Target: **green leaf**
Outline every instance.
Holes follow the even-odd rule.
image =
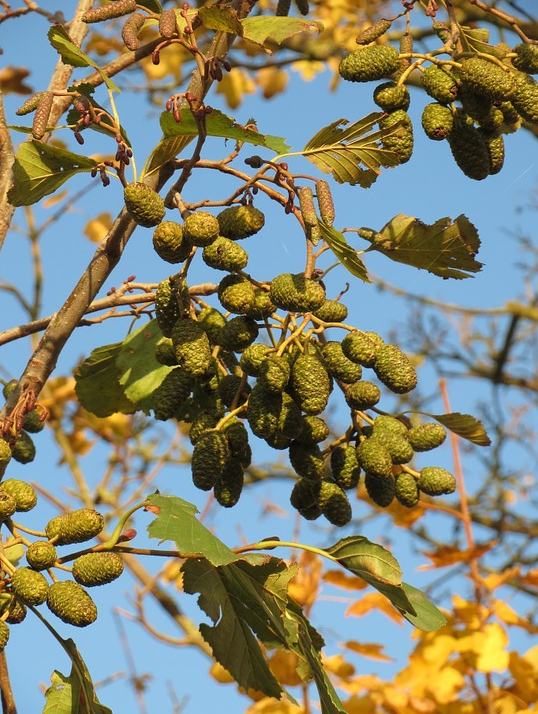
[[[401,585],[402,571],[398,562],[391,553],[381,546],[370,541],[365,536],[350,536],[340,540],[335,544],[325,549],[340,565],[372,585],[377,586],[378,583],[397,586]]]
[[[72,41],[68,33],[62,25],[57,24],[52,26],[47,34],[49,41],[53,48],[57,50],[61,57],[63,62],[74,67],[83,67],[90,66],[97,70],[107,87],[112,91],[120,92],[119,88],[93,60],[76,45]]]
[[[363,262],[359,258],[357,253],[346,241],[344,235],[331,226],[326,225],[322,220],[319,224],[324,239],[331,250],[336,256],[344,267],[355,276],[368,283],[372,281],[368,277],[366,268]]]
[[[286,40],[301,32],[320,33],[323,29],[322,23],[299,18],[276,16],[272,17],[260,16],[248,17],[241,21],[243,28],[243,38],[261,46],[269,53],[274,45],[280,45]]]
[[[205,558],[214,566],[223,565],[236,561],[239,557],[202,525],[196,517],[197,510],[196,506],[176,496],[164,496],[155,494],[148,497],[147,501],[153,512],[158,511],[157,516],[148,527],[149,536],[160,540],[160,542],[171,540],[175,543],[179,554],[187,556]]]
[[[42,714],[112,714],[111,709],[99,703],[93,684],[86,666],[77,649],[75,643],[70,639],[66,640],[60,639],[61,643],[71,660],[72,666],[70,675],[66,676],[55,670],[51,677],[51,685],[45,692],[46,703]]]
[[[402,612],[403,616],[412,624],[416,627],[424,631],[430,632],[435,631],[446,625],[447,621],[443,614],[427,597],[422,591],[406,583],[402,583],[402,587],[405,592],[408,599],[411,603],[416,613]]]
[[[387,129],[373,131],[365,136],[366,132],[371,130],[383,114],[379,112],[375,112],[348,126],[348,120],[343,118],[321,129],[306,145],[302,152],[298,152],[318,167],[321,171],[332,174],[338,183],[358,184],[364,188],[370,187],[381,172],[381,167],[395,167],[399,162],[398,155],[381,147],[382,139],[396,131],[396,125]]]
[[[230,139],[264,147],[278,153],[284,153],[290,149],[283,138],[265,135],[251,129],[246,129],[235,123],[234,119],[215,109],[206,117],[206,130],[208,135]],[[176,122],[171,112],[166,111],[161,114],[160,122],[165,140],[171,137],[198,134],[197,126],[192,112],[188,109],[181,109],[181,122]]]
[[[8,201],[15,206],[24,206],[34,204],[45,196],[55,192],[63,183],[76,174],[82,172],[89,172],[98,164],[94,159],[78,155],[63,149],[32,140],[21,144],[16,154],[13,169],[13,185],[8,192]]]
[[[436,420],[448,429],[462,438],[480,446],[488,446],[492,443],[483,425],[478,419],[471,415],[456,412],[442,415],[426,414]]]
[[[215,5],[208,7],[201,7],[198,11],[198,16],[203,25],[208,29],[225,32],[242,36],[243,34],[243,26],[237,15],[236,11],[230,7],[225,5]]]
[[[213,655],[230,673],[241,686],[263,692],[266,696],[279,698],[284,692],[268,666],[254,633],[261,629],[262,633],[273,624],[275,601],[271,597],[271,584],[267,581],[270,576],[277,573],[274,563],[276,559],[271,559],[258,571],[247,562],[233,564],[225,567],[215,568],[206,560],[189,560],[182,565],[184,591],[191,594],[200,593],[198,603],[211,619],[214,625],[200,624],[200,631],[205,641],[211,646]],[[283,566],[282,561],[278,561],[278,569]]]
[[[119,382],[123,388],[128,399],[135,403],[144,413],[149,414],[152,404],[152,395],[172,368],[161,364],[155,359],[155,345],[163,336],[155,319],[145,323],[126,337],[117,356],[116,365],[120,373]]]
[[[122,342],[95,348],[91,353],[77,368],[74,373],[75,381],[75,392],[82,407],[99,417],[106,417],[118,412],[129,414],[136,412],[136,406],[128,399],[119,383],[120,374],[116,366],[116,360],[122,349]]]
[[[152,12],[159,14],[162,12],[162,7],[157,0],[138,0],[137,4],[142,7],[144,7]]]
[[[474,258],[481,244],[476,228],[463,214],[457,217],[452,224],[450,217],[440,218],[432,225],[428,225],[416,218],[398,214],[385,225],[379,233],[365,228],[358,229],[359,235],[372,243],[368,250],[376,250],[394,261],[422,269],[441,277],[460,279],[471,277],[470,273],[478,273],[483,265]]]
[[[192,141],[195,135],[190,135],[178,136],[162,139],[152,151],[140,176],[140,180],[149,175],[159,170],[163,165],[172,160],[181,153],[186,146]]]

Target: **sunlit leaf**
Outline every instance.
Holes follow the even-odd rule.
[[[148,497],[147,502],[152,508],[152,512],[157,513],[156,517],[148,526],[149,537],[159,539],[161,543],[170,540],[174,542],[180,555],[187,555],[194,557],[205,558],[211,564],[217,566],[233,562],[239,558],[223,543],[204,527],[196,517],[197,510],[196,506],[176,496],[164,496],[155,494]]]
[[[128,414],[136,411],[136,405],[129,400],[119,382],[120,373],[116,365],[116,360],[122,349],[122,342],[96,348],[91,353],[76,369],[74,373],[76,383],[75,390],[79,402],[86,410],[99,417],[107,417],[119,411]]]
[[[136,404],[138,408],[149,414],[152,404],[153,393],[172,368],[161,364],[155,359],[155,347],[162,335],[156,320],[151,320],[129,334],[123,342],[117,356],[116,365],[120,373],[119,382],[123,388],[127,397]]]
[[[399,214],[392,219],[378,232],[363,228],[359,229],[359,235],[372,243],[369,249],[379,252],[394,261],[425,270],[441,277],[461,279],[471,277],[471,273],[479,272],[483,265],[474,258],[480,247],[480,242],[476,228],[464,215],[458,216],[453,222],[447,217],[439,219],[432,225],[428,225],[415,218]]]
[[[97,215],[96,217],[89,220],[84,229],[84,235],[92,242],[97,243],[101,242],[107,234],[113,224],[112,215],[108,212],[104,212]]]
[[[319,225],[324,239],[331,250],[337,257],[342,265],[352,274],[360,279],[364,282],[372,282],[368,277],[366,268],[364,264],[358,256],[357,251],[352,248],[346,241],[344,235],[331,226],[327,226],[324,222],[320,221]]]
[[[68,179],[80,172],[89,172],[98,164],[95,160],[40,142],[32,140],[21,144],[15,156],[15,161],[13,167],[13,185],[8,192],[8,201],[15,206],[32,205],[45,196],[53,193]]]
[[[320,33],[323,28],[322,23],[299,18],[278,16],[260,16],[248,17],[242,20],[244,39],[264,47],[269,53],[274,45],[279,45],[289,38],[302,32]]]
[[[97,70],[104,82],[111,91],[120,92],[119,88],[95,62],[89,56],[73,43],[68,33],[63,26],[59,24],[54,24],[48,32],[49,42],[60,55],[64,63],[76,67],[83,67],[90,66]]]
[[[347,575],[346,573],[339,569],[340,570],[326,570],[323,574],[322,578],[324,582],[348,590],[363,590],[367,587],[367,583],[356,577]]]
[[[444,615],[427,597],[423,592],[411,585],[406,583],[402,583],[402,587],[415,612],[402,612],[402,614],[411,624],[420,629],[427,632],[436,631],[445,625],[447,621]]]
[[[498,541],[491,541],[487,543],[477,545],[473,548],[467,549],[462,549],[458,546],[444,545],[439,547],[433,551],[426,551],[422,552],[431,560],[432,565],[419,566],[419,570],[428,570],[434,568],[438,568],[447,567],[455,564],[468,563],[479,558],[490,550],[498,545]]]
[[[363,594],[349,606],[346,611],[345,616],[362,617],[375,610],[382,613],[394,622],[398,624],[402,624],[402,616],[399,610],[395,608],[389,599],[385,595],[380,592],[371,592]]]
[[[395,167],[399,161],[397,154],[382,147],[382,139],[395,131],[395,126],[381,130],[371,131],[383,114],[379,112],[375,112],[349,125],[347,118],[338,120],[320,130],[307,144],[300,154],[317,166],[323,172],[332,174],[338,183],[358,184],[364,188],[370,187],[381,172],[381,167]]]
[[[205,27],[212,30],[221,31],[241,36],[243,33],[243,26],[237,15],[237,12],[232,8],[226,5],[213,5],[209,7],[201,7],[198,11],[198,16]]]
[[[343,644],[347,649],[365,657],[381,661],[390,662],[394,661],[394,659],[383,653],[383,645],[372,643],[365,643],[353,641],[348,641]]]
[[[368,540],[363,536],[349,536],[338,541],[335,545],[325,548],[326,552],[336,559],[341,566],[352,572],[370,584],[382,583],[392,585],[401,585],[402,572],[397,560],[391,553],[381,546]]]
[[[489,446],[491,441],[487,434],[483,425],[478,419],[471,415],[456,412],[442,415],[426,414],[433,418],[455,434],[477,445],[484,446]]]

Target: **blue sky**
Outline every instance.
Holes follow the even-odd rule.
[[[412,88],[411,116],[415,124],[415,152],[409,164],[384,172],[369,190],[344,185],[334,188],[338,228],[366,226],[379,229],[400,211],[431,224],[440,217],[464,214],[476,225],[483,244],[478,257],[486,266],[473,280],[447,281],[388,261],[381,256],[367,256],[370,271],[393,284],[444,302],[492,308],[518,296],[523,288],[515,263],[522,258],[508,232],[520,229],[531,234],[534,213],[515,210],[530,203],[537,181],[536,140],[522,131],[506,137],[507,157],[502,172],[479,183],[464,177],[453,161],[447,144],[429,141],[420,131],[420,114],[427,99]],[[257,96],[246,96],[244,104],[232,113],[217,96],[209,102],[242,123],[253,115],[261,132],[283,136],[296,151],[322,127],[342,117],[353,121],[376,109],[370,96],[375,85],[340,84],[336,93],[328,94],[329,73],[322,73],[314,82],[304,83],[292,72],[289,91],[264,104]],[[173,711],[166,688],[171,681],[180,700],[186,697],[186,714],[207,710],[217,695],[221,711],[240,712],[247,706],[234,695],[232,686],[214,688],[207,683],[208,662],[188,648],[176,649],[155,642],[128,618],[123,622],[139,672],[153,673],[147,696],[148,712]],[[98,211],[118,211],[122,192],[118,181],[106,189],[97,186],[42,237],[41,247],[45,274],[43,315],[57,311],[92,255],[95,247],[83,235],[84,224]],[[27,619],[23,626],[14,628],[7,652],[20,711],[40,711],[43,701],[36,682],[47,684],[53,668],[69,671],[69,662],[41,626]],[[278,482],[255,486],[233,511],[211,511],[207,523],[228,546],[276,534],[290,538],[296,524],[291,513],[267,513],[263,505],[271,500],[287,509],[289,485]],[[410,626],[398,628],[375,614],[359,620],[343,620],[344,605],[331,599],[329,590],[314,611],[314,622],[326,637],[332,653],[340,640],[355,637],[368,642],[387,642],[387,653],[397,659],[395,666],[359,659],[357,667],[387,677],[402,663],[409,648]],[[111,603],[131,613],[128,576],[118,582],[94,593],[100,610],[99,624],[78,632],[66,626],[57,627],[64,637],[74,637],[96,682],[128,667],[110,611]],[[297,226],[266,200],[256,203],[267,215],[266,228],[249,242],[251,274],[266,279],[276,272],[302,270],[302,238]],[[351,322],[363,330],[376,330],[387,337],[391,329],[405,325],[407,312],[402,302],[357,281],[339,267],[327,279],[328,290],[337,295],[348,280],[352,285],[347,297]],[[5,63],[34,67],[29,81],[36,90],[44,88],[58,55],[46,42],[46,22],[38,18],[26,23],[24,18],[3,27],[29,27],[22,49],[17,31],[2,39]],[[139,282],[158,282],[171,271],[152,251],[150,230],[138,228],[104,292],[134,274]],[[117,97],[117,107],[135,150],[139,169],[160,134],[156,110],[139,109],[127,92]],[[79,330],[63,352],[56,372],[70,371],[93,347],[123,339],[128,329],[128,320],[110,320],[104,324]],[[38,457],[32,466],[15,465],[9,476],[42,482],[52,489],[62,489],[66,470],[57,463],[59,455],[46,436],[37,437]],[[28,242],[13,231],[0,257],[0,276],[20,286],[30,286],[31,270]],[[388,536],[404,569],[406,581],[421,587],[430,577],[415,570],[425,559],[413,553],[408,542],[378,531],[379,523],[365,523],[360,532],[373,540]],[[163,493],[175,493],[203,508],[207,497],[192,487],[188,473],[168,466],[155,483]],[[122,678],[100,690],[100,699],[116,713],[137,710],[132,690]],[[29,345],[22,342],[4,346],[0,360],[1,378],[18,377],[29,354]],[[209,192],[213,199],[230,192],[221,179],[197,173],[185,192],[185,200],[195,200]],[[452,409],[471,413],[482,392],[456,382],[450,386]],[[13,298],[4,293],[0,330],[18,324],[23,318]],[[96,448],[84,460],[84,468],[98,480],[106,464],[106,453]],[[327,543],[326,529],[318,524],[300,531],[306,542]],[[153,605],[147,612],[155,626],[170,634],[170,622]],[[300,157],[289,161],[291,171],[317,175],[316,169]],[[180,595],[180,604],[194,619],[202,619],[193,597]],[[148,514],[138,513],[135,525],[140,535],[135,544],[144,547]],[[22,123],[13,113],[21,98],[10,95],[5,98],[9,122]],[[224,150],[221,140],[210,140],[205,157],[220,157]],[[68,184],[72,192],[89,185],[91,180],[85,174]],[[33,514],[45,522],[54,513],[42,502]],[[426,369],[420,386],[427,394],[437,389]],[[83,148],[89,152],[103,150],[97,134]],[[438,457],[450,469],[451,454],[444,446]],[[51,210],[35,209],[38,222],[50,216]],[[265,461],[269,453],[258,445],[254,456]],[[101,89],[97,100],[107,106],[106,93]],[[19,210],[16,221],[24,225],[24,212]],[[148,562],[146,567],[157,569],[162,563]],[[69,141],[67,130],[58,135]],[[356,247],[367,247],[357,238]],[[70,149],[79,150],[71,140]]]

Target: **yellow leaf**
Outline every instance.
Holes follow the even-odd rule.
[[[273,698],[264,697],[251,706],[245,710],[245,714],[305,714],[304,708],[295,704],[284,698],[280,700],[277,700]]]
[[[290,596],[302,605],[308,610],[314,603],[318,596],[322,565],[321,559],[314,554],[302,551],[299,561],[299,569],[296,576],[290,580],[289,589]]]
[[[105,212],[100,214],[95,218],[90,220],[85,226],[84,233],[89,240],[95,243],[101,242],[107,234],[112,225],[112,214]]]
[[[432,565],[424,565],[417,568],[420,570],[427,570],[435,568],[439,568],[461,563],[467,563],[477,559],[497,545],[497,541],[492,541],[488,543],[479,545],[472,549],[463,550],[455,546],[442,546],[435,550],[423,553],[432,561]]]
[[[298,72],[304,81],[311,81],[317,77],[321,72],[325,71],[325,65],[323,62],[306,60],[301,60],[294,62],[291,66],[292,70]]]
[[[232,683],[235,681],[231,674],[218,662],[214,662],[211,667],[209,673],[216,681],[222,684]]]
[[[347,575],[343,570],[329,570],[324,573],[322,578],[324,582],[349,590],[363,590],[367,588],[368,584],[360,578],[356,576]]]
[[[282,92],[286,89],[289,79],[288,73],[285,71],[276,67],[266,67],[261,69],[257,72],[256,77],[258,83],[262,89],[264,98],[268,99]]]
[[[43,201],[42,200],[41,206],[46,209],[50,208],[54,206],[58,203],[62,201],[68,194],[68,189],[62,191],[55,194]]]
[[[447,666],[436,672],[434,677],[430,677],[430,683],[427,689],[435,700],[440,704],[444,704],[453,700],[458,693],[465,685],[465,680],[461,673],[452,667]]]
[[[390,662],[394,661],[394,659],[382,653],[383,645],[372,643],[361,643],[353,641],[349,641],[343,644],[347,648],[356,653],[369,658],[382,661]]]
[[[387,598],[380,593],[369,593],[363,596],[349,607],[346,612],[346,617],[351,615],[360,617],[368,613],[374,609],[381,612],[395,622],[401,624],[403,619],[399,612],[391,605]]]
[[[460,652],[469,652],[475,655],[474,667],[481,672],[488,673],[496,671],[501,672],[507,668],[509,663],[509,654],[506,649],[508,642],[507,634],[500,624],[496,623],[489,623],[482,627],[481,631],[473,633],[461,638],[458,642]]]
[[[355,674],[355,667],[344,659],[342,654],[323,657],[323,665],[326,670],[332,673],[341,679],[348,680]]]
[[[510,652],[509,665],[509,670],[514,679],[514,683],[510,688],[511,692],[527,704],[535,704],[538,699],[538,669],[531,650],[522,656],[515,652]],[[532,650],[538,650],[535,646]]]
[[[482,579],[482,581],[485,587],[492,591],[519,576],[520,572],[519,566],[514,566],[514,567],[507,569],[503,572],[499,573],[493,573]]]
[[[375,699],[369,694],[360,696],[354,695],[349,698],[344,704],[347,714],[375,714],[379,711]]]
[[[280,683],[285,686],[298,686],[302,681],[297,673],[298,657],[293,653],[279,648],[271,657],[268,661],[271,670]]]
[[[459,652],[459,641],[455,638],[449,635],[438,635],[426,646],[421,650],[421,656],[425,662],[440,667],[444,666],[454,654]]]
[[[0,90],[5,94],[12,93],[24,95],[33,94],[33,88],[23,82],[24,79],[29,76],[30,72],[26,68],[20,67],[7,66],[0,69]]]
[[[218,84],[217,93],[224,96],[230,108],[234,109],[238,107],[242,102],[244,94],[251,94],[255,92],[256,85],[245,71],[235,67],[229,72],[224,74],[223,78]]]
[[[473,602],[466,601],[457,595],[454,595],[452,600],[453,602],[453,615],[455,620],[464,624],[471,630],[478,630],[488,614],[483,606]]]

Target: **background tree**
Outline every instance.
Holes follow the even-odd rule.
[[[536,657],[517,633],[535,633],[532,613],[536,584],[531,483],[523,477],[534,457],[535,367],[528,359],[535,345],[536,297],[533,242],[523,237],[525,290],[499,307],[458,306],[434,297],[435,289],[411,292],[368,274],[378,256],[457,282],[478,273],[480,240],[471,215],[432,219],[430,225],[408,215],[342,215],[338,197],[362,196],[386,167],[413,182],[413,133],[456,164],[465,187],[502,173],[505,136],[523,142],[536,125],[536,22],[523,7],[466,2],[283,6],[236,4],[199,7],[118,0],[96,6],[80,1],[73,19],[35,4],[2,8],[5,27],[48,25],[48,51],[61,55],[48,86],[8,110],[2,126],[2,237],[12,229],[5,249],[18,269],[1,285],[20,315],[3,333],[6,406],[3,413],[2,637],[18,663],[37,622],[45,627],[71,660],[71,674],[53,673],[44,711],[106,711],[70,634],[78,624],[77,643],[94,672],[93,649],[107,638],[106,602],[126,616],[124,567],[135,581],[128,612],[154,640],[216,660],[210,671],[216,682],[236,681],[248,701],[229,705],[254,711],[309,711],[319,705],[323,711],[530,711],[536,699]],[[351,593],[348,616],[407,618],[420,629],[408,661],[390,681],[361,674],[354,657],[387,658],[377,637],[329,637],[326,649],[314,625],[325,634],[322,591]],[[304,136],[307,122],[286,90],[291,68],[307,80],[330,68],[335,99],[352,90],[360,100],[345,120],[339,111]],[[49,262],[46,236],[66,228],[99,243],[88,264],[62,261],[62,296],[54,295],[51,317],[42,316]],[[396,559],[404,536],[451,576],[423,583],[433,601],[404,581]],[[236,519],[243,524],[264,487],[271,503],[261,513],[298,512],[294,527],[271,521],[254,544],[228,528]],[[214,107],[220,93],[233,111],[258,88],[266,99],[282,93],[286,112],[270,127],[264,108],[256,120],[231,118]],[[397,295],[416,305],[408,335],[360,309],[373,301],[372,279],[389,297],[388,311],[396,313]],[[132,233],[151,235],[153,240],[135,256],[149,274],[106,286],[114,267],[129,271]],[[485,404],[474,416],[450,414],[460,376],[469,379]],[[4,91],[29,94],[19,57],[0,77]],[[34,117],[28,140],[11,150],[15,108]],[[148,681],[130,664],[128,681],[143,712]],[[4,711],[16,711],[4,654],[1,680]],[[297,116],[302,151],[287,145],[290,116]],[[189,687],[175,686],[165,707],[177,711]],[[53,483],[30,470],[56,463],[62,466]],[[21,233],[30,248],[29,271],[19,275],[21,248]],[[115,619],[129,663],[132,653],[122,620]],[[28,337],[31,356],[23,371],[18,346]],[[446,432],[450,428],[454,465],[440,446]],[[472,586],[455,596],[454,578],[464,574]],[[480,462],[480,484],[462,478]],[[91,335],[81,364],[78,335]],[[148,131],[136,131],[146,106],[156,108],[143,118]],[[415,390],[417,367],[428,382]],[[176,481],[181,466],[193,476]],[[285,227],[286,241],[273,239]]]

